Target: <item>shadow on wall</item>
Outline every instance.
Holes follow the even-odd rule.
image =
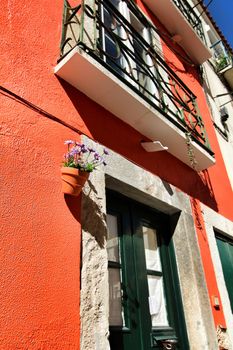
[[[86,194],[84,191],[82,194],[82,199],[81,218],[82,230],[90,233],[94,237],[100,248],[105,248],[107,238],[106,215],[102,212],[101,208],[98,204],[98,200],[92,199],[90,195],[89,195],[91,191],[96,197],[97,193],[95,189],[90,180],[88,180],[88,184],[90,191]]]
[[[88,134],[96,140],[106,146],[147,170],[155,174],[168,183],[172,184],[191,196],[198,199],[205,204],[217,212],[218,208],[214,195],[208,171],[205,171],[200,175],[167,152],[157,152],[153,154],[145,152],[140,145],[143,138],[142,135],[97,104],[73,87],[64,81],[59,79],[62,88],[70,99],[75,109],[78,113],[77,117],[81,117]],[[57,123],[70,130],[76,131],[78,135],[82,133],[75,125],[68,124],[65,119],[61,119],[40,108],[40,107],[6,89],[0,92],[6,97],[12,99],[28,108],[32,109],[38,114],[38,118],[45,117]]]
[[[66,92],[78,114],[82,119],[89,132],[96,141],[101,143],[106,146],[147,170],[155,174],[165,181],[177,187],[191,196],[197,198],[202,202],[217,212],[218,207],[215,198],[208,171],[199,174],[170,154],[165,151],[161,152],[149,153],[145,152],[140,145],[141,141],[144,137],[142,135],[106,110],[66,82],[61,79],[58,80]]]
[[[81,209],[81,196],[77,197],[64,194],[64,197],[66,204],[74,218],[76,220],[80,223],[81,217],[80,213]]]
[[[82,192],[82,194],[77,197],[64,194],[66,204],[74,218],[82,225],[83,230],[90,233],[94,237],[100,248],[105,248],[105,246],[107,235],[106,220],[106,216],[101,210],[99,206],[96,201],[91,198],[90,194],[92,191],[92,195],[96,196],[97,193],[94,187],[88,179],[89,193]]]

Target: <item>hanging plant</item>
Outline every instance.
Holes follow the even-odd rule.
[[[81,192],[83,187],[89,176],[91,172],[97,169],[102,165],[106,165],[105,157],[110,153],[104,148],[102,154],[99,154],[96,150],[91,147],[89,147],[83,143],[81,144],[72,140],[68,140],[64,142],[68,149],[64,156],[61,170],[62,174],[62,189],[63,193],[72,195],[77,197]]]
[[[187,131],[185,133],[186,139],[186,143],[188,154],[189,159],[191,167],[196,171],[197,171],[197,160],[196,160],[194,152],[191,141],[192,140],[191,136],[191,132]]]

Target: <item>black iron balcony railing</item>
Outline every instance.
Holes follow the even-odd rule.
[[[116,6],[117,1],[95,0],[97,1],[83,0],[81,4],[73,8],[65,1],[65,8],[63,28],[63,37],[61,45],[61,59],[76,46],[87,53],[109,71],[117,77],[158,111],[181,130],[185,133],[189,133],[192,139],[205,149],[209,154],[213,155],[207,139],[204,125],[198,109],[195,95],[192,92],[174,72],[165,61],[158,49],[158,34],[155,27],[145,17],[132,0],[124,0],[124,4],[127,4],[128,16],[124,17]]]
[[[201,39],[204,41],[204,35],[201,21],[200,19],[194,10],[187,1],[188,0],[172,0],[179,9],[187,20],[191,25]]]

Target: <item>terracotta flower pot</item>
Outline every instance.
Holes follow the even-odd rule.
[[[81,192],[84,185],[88,178],[90,173],[88,172],[81,171],[78,169],[70,167],[63,167],[61,168],[62,178],[62,192],[73,196],[78,196]]]

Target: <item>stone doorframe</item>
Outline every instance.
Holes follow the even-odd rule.
[[[227,290],[223,273],[222,266],[216,240],[216,232],[220,233],[227,238],[233,241],[233,222],[214,211],[203,204],[202,203],[201,208],[205,224],[206,233],[207,235],[213,264],[217,281],[218,287],[220,293],[223,310],[227,327],[227,331],[218,327],[218,332],[219,344],[225,348],[231,350],[233,349],[233,336],[232,332],[233,326],[233,314],[232,314],[230,302]]]
[[[109,350],[108,336],[109,332],[108,315],[109,310],[107,257],[106,244],[106,188],[112,189],[148,206],[155,208],[171,216],[174,222],[173,237],[175,251],[185,318],[190,347],[193,350],[213,350],[218,349],[216,334],[199,249],[190,203],[189,196],[178,190],[173,186],[163,181],[158,177],[134,164],[118,154],[111,152],[106,167],[92,173],[84,189],[82,196],[82,260],[81,283],[81,303],[80,307],[81,323],[81,350]],[[98,150],[103,149],[97,144],[84,137],[83,140]]]

